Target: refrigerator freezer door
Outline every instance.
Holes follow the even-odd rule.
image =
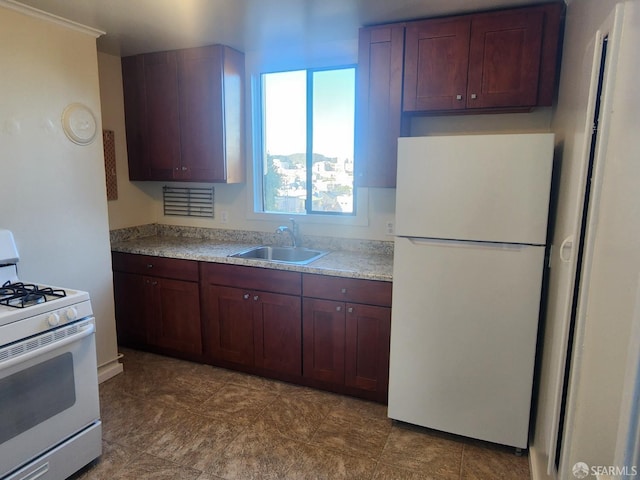
[[[441,242],[397,237],[395,246],[390,375],[388,413],[390,418],[456,434],[526,449],[545,247],[490,244],[478,244],[471,242]]]
[[[553,157],[553,134],[514,134],[510,135],[476,135],[399,138],[396,208],[396,235],[403,236],[536,244],[545,244]]]

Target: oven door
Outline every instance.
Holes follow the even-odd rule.
[[[84,430],[99,419],[99,407],[95,339],[95,318],[87,318],[74,323],[0,348],[0,477],[27,463]]]

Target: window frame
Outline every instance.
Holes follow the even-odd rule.
[[[368,214],[366,206],[368,202],[368,192],[366,188],[357,187],[354,170],[352,191],[353,195],[353,211],[347,212],[313,210],[313,101],[314,73],[324,71],[353,70],[354,76],[354,117],[353,121],[354,139],[352,158],[355,164],[356,97],[357,79],[357,64],[351,63],[319,67],[287,68],[275,70],[268,70],[256,73],[251,78],[252,118],[252,148],[253,160],[250,164],[249,172],[253,180],[253,186],[250,193],[251,200],[248,204],[252,207],[248,218],[260,219],[265,217],[280,218],[284,215],[288,217],[303,217],[310,220],[314,223],[334,223],[350,225],[368,225]],[[307,191],[304,213],[264,211],[265,195],[263,177],[266,166],[264,130],[265,118],[263,91],[263,75],[290,72],[305,71],[306,77],[306,145],[305,160]]]

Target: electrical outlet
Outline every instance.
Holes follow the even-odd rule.
[[[394,223],[390,221],[386,223],[386,231],[387,235],[394,235]]]
[[[221,213],[220,217],[221,223],[225,224],[228,223],[228,211],[221,211]]]

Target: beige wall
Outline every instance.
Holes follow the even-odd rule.
[[[94,112],[100,133],[100,102],[95,38],[88,34],[6,8],[0,4],[0,163],[0,228],[12,229],[20,253],[19,276],[25,280],[89,291],[97,323],[97,352],[99,365],[114,362],[117,356],[104,167],[101,135],[90,145],[80,146],[70,141],[63,132],[61,122],[62,112],[69,103],[82,102]]]

